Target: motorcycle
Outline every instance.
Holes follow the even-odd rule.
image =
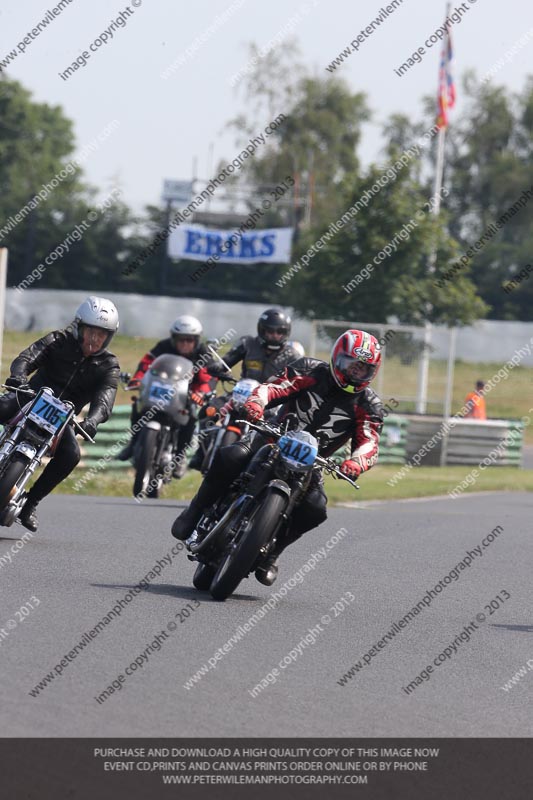
[[[210,467],[219,448],[233,443],[249,432],[249,426],[247,422],[238,424],[237,420],[245,403],[254,389],[259,386],[259,382],[251,379],[241,379],[235,383],[231,393],[232,409],[216,427],[212,427],[206,435],[209,437],[204,450],[204,455],[200,470],[204,477]],[[220,408],[216,407],[231,398],[217,398],[214,405],[207,405],[205,412],[207,420],[217,414]]]
[[[280,427],[266,422],[252,423],[238,419],[238,424],[247,424],[250,430],[265,437],[267,441],[255,454],[245,470],[234,482],[229,492],[206,511],[186,543],[190,560],[200,562],[193,577],[193,585],[200,590],[209,590],[215,600],[224,600],[233,593],[241,581],[251,573],[273,552],[279,538],[287,528],[294,510],[304,497],[316,469],[346,481],[357,489],[357,484],[341,472],[335,460],[318,456],[319,440],[306,431],[291,430],[292,418],[288,415]]]
[[[13,388],[2,384],[1,387],[29,399],[5,426],[0,436],[0,525],[10,527],[18,518],[25,501],[24,488],[46,456],[53,456],[67,425],[71,424],[87,441],[95,443],[74,418],[75,411],[74,406],[70,401],[63,401],[49,387],[42,387],[37,392],[27,387]]]
[[[198,418],[199,406],[190,400],[189,391],[194,372],[193,363],[187,358],[176,355],[165,354],[157,357],[152,363],[140,382],[138,386],[125,385],[125,389],[129,391],[139,389],[139,396],[132,398],[135,417],[142,426],[134,440],[132,460],[135,471],[133,494],[136,497],[158,498],[161,486],[170,482],[176,463],[175,454],[177,450],[180,429]],[[121,378],[124,383],[131,381],[128,373],[121,373]]]

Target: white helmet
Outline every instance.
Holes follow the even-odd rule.
[[[173,343],[175,345],[178,338],[184,336],[194,336],[196,340],[196,346],[197,346],[203,331],[203,328],[199,320],[192,316],[188,315],[181,315],[175,320],[170,329],[170,336]]]
[[[113,302],[106,298],[95,296],[89,296],[78,308],[75,313],[73,332],[79,341],[81,341],[83,325],[93,326],[108,331],[108,335],[105,340],[102,346],[94,355],[102,353],[107,347],[119,327],[119,319],[117,309]]]

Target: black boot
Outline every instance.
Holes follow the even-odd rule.
[[[278,561],[281,554],[286,548],[300,537],[303,533],[295,529],[281,536],[271,554],[266,557],[257,568],[255,572],[255,576],[258,581],[264,585],[271,586],[276,580],[278,573]]]
[[[279,553],[274,552],[267,557],[266,557],[259,567],[255,570],[255,576],[258,581],[264,585],[271,586],[276,580],[278,573],[278,563]]]
[[[172,526],[171,532],[174,538],[184,541],[192,534],[204,511],[218,499],[220,492],[219,486],[211,481],[204,480],[195,496],[188,507],[177,517]]]
[[[204,452],[200,444],[189,462],[189,469],[197,470],[200,471],[203,463],[204,457]]]
[[[133,437],[131,437],[129,441],[116,456],[117,460],[122,461],[127,461],[131,459],[133,452]]]
[[[33,532],[37,531],[39,523],[36,513],[36,508],[38,504],[39,500],[36,500],[31,497],[31,493],[28,493],[24,504],[19,515],[19,520],[24,527]]]
[[[186,540],[193,532],[203,513],[203,509],[194,499],[189,506],[176,518],[172,526],[171,532],[173,537],[182,541]]]
[[[187,461],[186,454],[184,450],[182,450],[173,457],[173,466],[172,477],[176,479],[181,479],[185,475],[188,466]]]

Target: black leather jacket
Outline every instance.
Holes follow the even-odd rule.
[[[68,330],[58,330],[50,333],[33,343],[19,354],[11,364],[11,375],[20,377],[26,383],[30,374],[35,372],[29,383],[34,390],[47,385],[64,400],[72,401],[77,415],[88,402],[90,405],[87,418],[97,425],[107,420],[111,413],[116,395],[120,371],[119,363],[115,355],[106,350],[100,354],[84,357],[80,346],[75,336]]]
[[[279,350],[269,350],[261,344],[258,337],[244,336],[223,358],[230,368],[242,360],[242,378],[254,379],[261,383],[279,374],[286,368],[288,364],[298,359],[299,355],[290,345],[286,345]]]

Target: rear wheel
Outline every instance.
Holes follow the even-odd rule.
[[[17,483],[24,474],[29,463],[27,458],[19,454],[15,454],[0,477],[0,509],[2,509],[8,504],[15,492]]]
[[[196,589],[203,591],[209,590],[213,579],[216,573],[216,569],[206,564],[200,564],[198,565],[193,578],[193,584]]]
[[[156,470],[156,465],[153,464],[156,451],[158,435],[159,431],[151,428],[144,428],[141,432],[136,447],[139,455],[136,459],[136,471],[133,489],[133,496],[145,496],[149,498],[157,498],[159,486],[155,482]]]
[[[271,538],[287,505],[288,500],[287,496],[273,489],[268,489],[263,500],[253,513],[252,517],[237,544],[232,546],[231,550],[222,562],[210,586],[211,595],[217,600],[224,600],[234,592],[240,582],[249,572],[257,559],[260,550]]]

